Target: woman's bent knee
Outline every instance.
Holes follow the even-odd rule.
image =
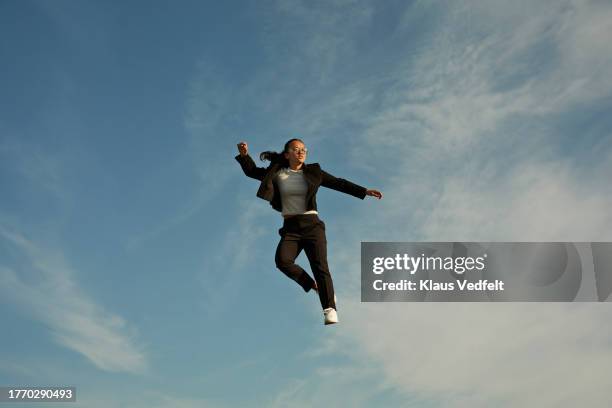
[[[291,268],[294,264],[295,263],[291,260],[279,258],[276,258],[275,261],[276,266],[279,270],[284,271]]]

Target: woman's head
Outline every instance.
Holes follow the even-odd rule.
[[[285,145],[283,154],[285,158],[289,163],[291,167],[301,166],[304,162],[307,154],[307,149],[301,139],[294,138],[289,140]]]
[[[260,153],[260,158],[262,161],[267,160],[273,163],[280,163],[284,167],[288,167],[293,164],[298,167],[305,162],[307,150],[302,139],[294,138],[287,141],[284,146],[282,153],[268,151]]]

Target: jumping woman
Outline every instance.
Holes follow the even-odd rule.
[[[271,206],[282,214],[284,221],[279,233],[281,238],[276,250],[275,261],[277,268],[300,285],[307,292],[312,289],[317,292],[323,309],[324,325],[338,323],[337,310],[333,284],[327,261],[327,245],[324,222],[318,217],[316,195],[319,186],[327,187],[363,199],[368,195],[381,199],[383,194],[376,190],[367,189],[341,178],[337,178],[323,171],[317,163],[307,164],[305,161],[307,150],[301,139],[291,139],[285,145],[282,153],[266,151],[260,154],[260,159],[271,161],[270,165],[266,168],[257,167],[248,152],[248,146],[246,142],[237,143],[239,154],[234,158],[239,162],[246,176],[262,181],[256,195],[270,202]],[[301,267],[294,262],[303,248],[309,260],[314,279]]]

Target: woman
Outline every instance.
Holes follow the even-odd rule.
[[[234,158],[239,162],[246,176],[262,181],[256,195],[270,202],[271,206],[282,214],[284,218],[283,226],[279,231],[281,238],[276,250],[275,261],[278,268],[290,278],[294,280],[307,292],[313,288],[318,294],[323,309],[325,325],[338,322],[337,310],[332,279],[327,265],[327,243],[325,233],[325,224],[319,219],[316,202],[316,194],[319,186],[330,188],[362,199],[366,196],[372,196],[381,199],[383,194],[376,190],[370,190],[329,174],[322,170],[318,163],[309,164],[305,163],[307,149],[301,139],[291,139],[285,145],[282,153],[266,151],[260,154],[260,160],[268,160],[272,163],[266,169],[257,167],[248,153],[248,146],[246,142],[237,143],[239,154]],[[314,281],[306,271],[294,262],[303,248],[306,252],[314,277]]]

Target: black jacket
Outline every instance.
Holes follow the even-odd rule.
[[[307,183],[306,204],[306,211],[317,210],[316,195],[319,186],[330,188],[359,198],[364,199],[366,195],[366,188],[360,186],[341,178],[337,178],[322,170],[318,163],[308,164],[304,163],[303,168],[303,174]],[[247,176],[262,181],[257,192],[257,196],[270,202],[271,206],[276,210],[282,212],[282,206],[280,194],[274,175],[282,168],[279,163],[272,163],[266,168],[257,167],[251,157],[248,154],[244,156],[238,155],[235,158],[240,164],[244,172]]]

